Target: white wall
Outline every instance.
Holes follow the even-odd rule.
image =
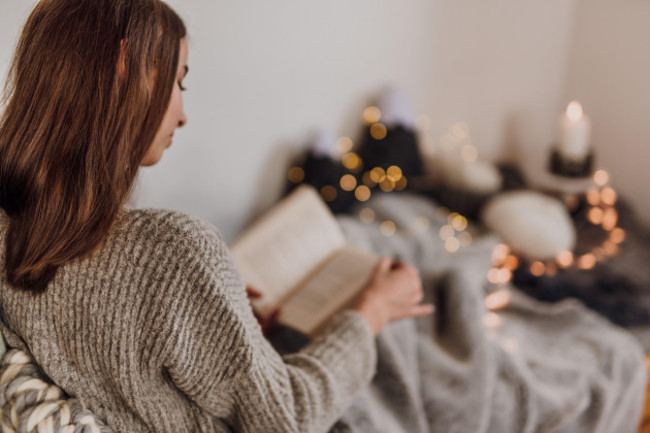
[[[650,2],[646,0],[578,0],[576,17],[571,48],[566,91],[567,99],[576,99],[582,102],[593,123],[593,140],[600,166],[611,172],[613,185],[629,199],[641,220],[650,226],[650,171],[648,167],[650,159]]]
[[[360,113],[376,91],[390,82],[404,87],[411,95],[416,112],[428,114],[433,120],[433,136],[441,136],[456,120],[468,122],[473,139],[482,154],[492,160],[510,155],[509,147],[523,146],[524,153],[541,149],[553,140],[555,118],[564,102],[564,84],[568,44],[575,0],[549,0],[541,2],[514,0],[411,0],[407,2],[384,0],[331,0],[326,2],[252,1],[172,0],[172,4],[186,20],[190,33],[190,73],[185,83],[188,88],[185,101],[189,124],[176,134],[174,144],[157,166],[143,170],[135,198],[137,205],[176,208],[215,222],[230,241],[254,213],[274,200],[283,182],[286,158],[315,128],[325,129],[336,135],[358,136]],[[3,12],[0,18],[0,70],[7,64],[14,39],[31,4],[22,0],[2,0]]]

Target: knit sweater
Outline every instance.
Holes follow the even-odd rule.
[[[87,257],[71,261],[60,269],[44,293],[38,296],[9,287],[4,270],[8,217],[0,210],[0,261],[4,269],[0,278],[0,323],[9,346],[28,351],[51,380],[121,433],[142,432],[316,432],[325,432],[344,411],[357,391],[368,383],[375,372],[376,352],[372,332],[360,313],[348,311],[338,315],[325,330],[300,352],[282,358],[266,341],[250,307],[243,282],[218,231],[208,223],[171,210],[123,210],[102,245]]]

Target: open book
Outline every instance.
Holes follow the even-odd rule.
[[[239,238],[231,247],[236,264],[246,283],[262,293],[262,298],[252,300],[253,308],[263,317],[267,317],[277,308],[281,309],[278,322],[311,336],[334,315],[351,304],[367,283],[380,257],[352,245],[347,244],[340,226],[314,188],[302,185],[274,207]]]

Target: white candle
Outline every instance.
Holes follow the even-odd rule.
[[[583,160],[589,153],[591,130],[591,123],[588,117],[584,114],[581,104],[576,101],[572,101],[568,106],[566,112],[560,117],[558,122],[559,138],[558,150],[565,158],[575,160]]]

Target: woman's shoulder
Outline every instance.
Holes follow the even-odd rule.
[[[106,239],[106,243],[101,250],[114,252],[123,250],[124,254],[139,256],[132,259],[138,259],[143,255],[152,258],[173,257],[189,259],[193,258],[204,260],[208,258],[215,260],[227,260],[229,254],[226,243],[218,229],[212,224],[202,219],[180,211],[166,209],[141,208],[137,209],[123,209],[116,219]]]
[[[224,243],[223,239],[218,229],[212,224],[204,220],[181,211],[166,209],[144,208],[136,209],[123,209],[117,217],[113,227],[111,233],[118,236],[137,236],[145,239],[164,240],[182,242],[195,242],[207,239]]]

